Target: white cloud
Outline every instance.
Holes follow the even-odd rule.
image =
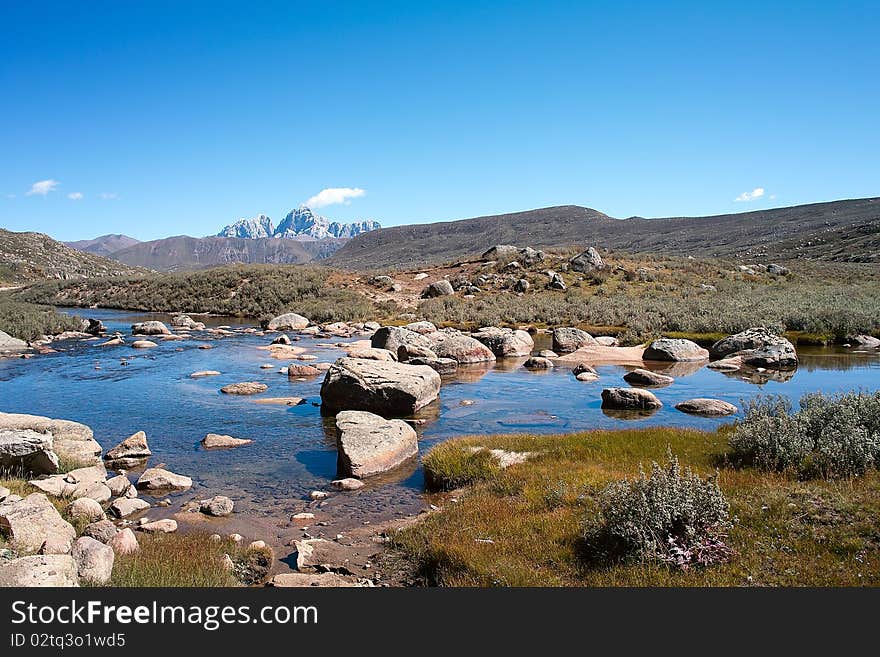
[[[39,181],[32,184],[31,189],[26,194],[27,196],[38,195],[45,196],[49,193],[55,190],[55,189],[60,183],[52,178],[47,180]]]
[[[80,192],[74,192],[67,195],[67,198],[71,200],[80,200],[84,198],[84,195]]]
[[[16,198],[16,195],[14,194],[7,194],[5,198],[12,199]]]
[[[359,188],[345,188],[327,188],[320,191],[317,195],[313,196],[306,201],[305,205],[312,208],[318,208],[330,205],[341,204],[350,205],[350,199],[364,196],[366,191]]]
[[[750,201],[755,200],[764,196],[765,190],[761,187],[757,187],[750,192],[744,192],[734,199],[736,203],[737,202],[746,202]]]
[[[117,193],[108,193],[104,192],[100,194],[100,198],[104,200],[115,200],[119,198]]]

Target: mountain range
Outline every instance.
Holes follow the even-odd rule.
[[[230,237],[250,239],[279,238],[308,241],[331,239],[349,239],[361,234],[381,228],[378,222],[371,220],[365,220],[349,223],[343,223],[331,220],[315,213],[308,206],[303,205],[288,213],[276,228],[268,216],[262,214],[252,219],[243,218],[225,227],[218,233],[216,237]]]
[[[475,257],[496,243],[541,248],[582,248],[592,246],[632,252],[736,258],[788,260],[797,258],[855,262],[880,263],[880,198],[864,198],[703,217],[630,218],[617,219],[591,208],[569,205],[453,221],[372,229],[358,233],[359,224],[340,224],[320,217],[304,207],[293,211],[275,228],[265,215],[228,226],[220,236],[200,238],[180,236],[140,243],[123,235],[112,235],[70,244],[90,252],[78,262],[77,252],[41,234],[0,232],[0,280],[37,278],[128,273],[142,269],[167,270],[193,269],[235,263],[299,264],[316,260],[341,269],[372,270],[419,267]],[[112,260],[98,257],[92,253],[107,253]]]
[[[107,257],[113,253],[122,249],[138,244],[140,240],[121,234],[110,234],[87,240],[82,240],[69,242],[65,242],[66,245],[77,250],[96,255]]]

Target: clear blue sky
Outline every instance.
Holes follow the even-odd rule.
[[[325,188],[360,188],[365,195],[319,211],[337,219],[376,218],[386,225],[453,219],[569,203],[586,205],[619,217],[709,214],[880,194],[880,2],[777,2],[442,2],[48,2],[0,1],[0,225],[14,230],[39,230],[66,240],[120,231],[145,240],[177,234],[206,235],[240,217],[265,213],[276,219]],[[751,200],[733,200],[760,188]]]

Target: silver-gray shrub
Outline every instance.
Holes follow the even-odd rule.
[[[728,559],[730,551],[724,544],[724,531],[729,523],[729,506],[713,475],[703,479],[688,468],[682,469],[677,458],[669,454],[665,466],[653,463],[649,476],[641,468],[638,479],[613,482],[600,493],[598,501],[603,520],[602,525],[587,530],[586,542],[594,547],[623,556],[635,556],[641,559],[671,563],[685,568],[692,564],[707,565]]]
[[[746,405],[743,420],[738,423],[729,440],[733,458],[741,463],[775,471],[792,471],[803,477],[841,478],[858,476],[873,468],[880,466],[880,393],[851,392],[828,397],[818,393],[804,396],[800,401],[800,409],[793,413],[789,402],[777,396],[758,397]]]

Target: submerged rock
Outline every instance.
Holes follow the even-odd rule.
[[[645,369],[638,368],[627,373],[623,378],[629,384],[635,386],[664,386],[673,383],[675,379],[673,377],[650,371]]]
[[[105,461],[114,469],[126,469],[134,467],[140,464],[153,454],[148,445],[146,433],[142,431],[138,431],[124,440],[107,452],[104,456]]]
[[[523,368],[530,370],[544,370],[553,369],[554,365],[553,361],[547,358],[539,357],[531,357],[523,363]]]
[[[377,415],[361,411],[342,411],[336,417],[336,423],[339,433],[337,441],[339,472],[347,476],[361,478],[381,473],[396,467],[418,453],[417,433],[411,426],[401,420],[387,420]]]
[[[221,392],[232,395],[247,395],[258,394],[264,392],[268,389],[268,385],[257,382],[241,382],[243,383],[230,384],[221,388]]]
[[[201,443],[204,447],[209,449],[220,448],[229,448],[242,446],[253,442],[253,440],[236,438],[228,435],[209,433],[202,439]]]

